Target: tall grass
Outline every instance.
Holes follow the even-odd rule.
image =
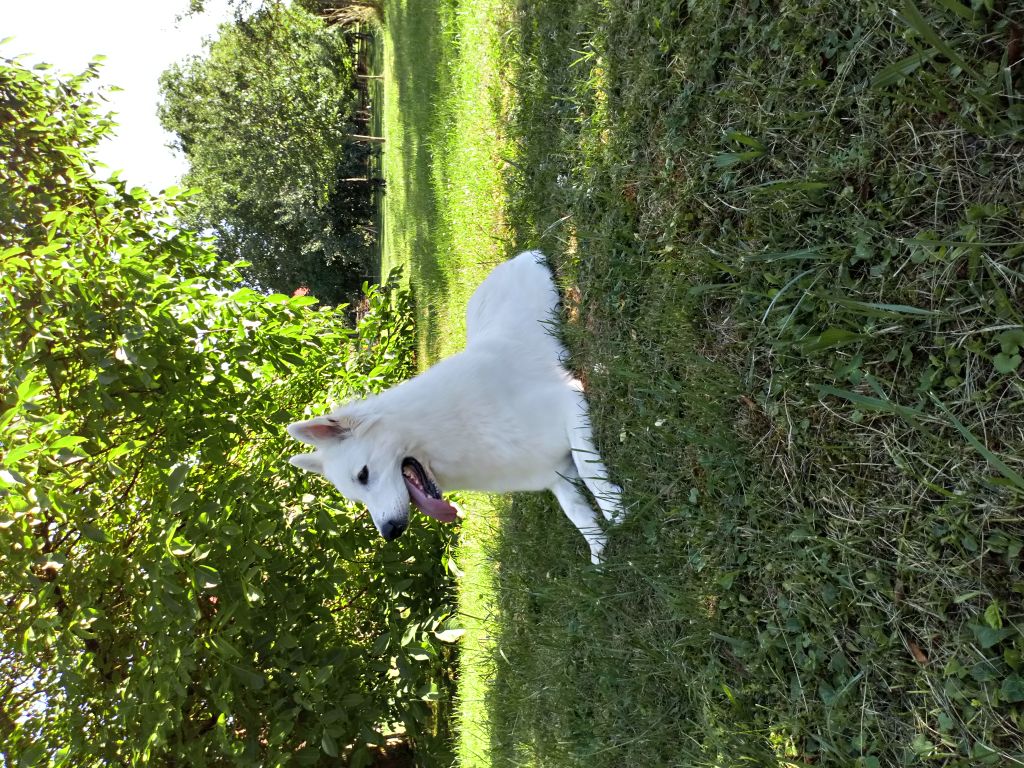
[[[544,496],[517,499],[475,531],[455,560],[475,556],[484,591],[465,593],[492,644],[465,658],[462,674],[475,681],[461,718],[474,746],[460,752],[463,766],[1024,765],[1024,607],[1020,560],[1024,542],[1024,392],[1020,375],[1024,333],[1024,150],[1019,3],[690,2],[606,0],[476,5],[451,1],[434,15],[444,60],[435,111],[404,129],[434,138],[435,248],[443,251],[482,220],[481,238],[456,258],[486,263],[510,250],[539,245],[552,257],[565,290],[565,331],[575,370],[587,383],[599,445],[626,494],[632,515],[612,535],[605,567],[591,569],[577,534]],[[428,297],[430,334],[446,326],[476,276],[449,265]],[[482,137],[491,143],[483,154],[455,152]],[[443,186],[458,173],[465,186]]]
[[[1023,761],[1021,699],[1022,399],[1017,342],[1022,322],[1022,134],[1019,67],[1007,67],[1020,30],[1001,9],[975,12],[956,2],[919,8],[908,0],[893,15],[883,3],[647,3],[578,3],[558,8],[521,8],[504,57],[520,98],[513,113],[519,158],[512,219],[523,240],[538,237],[581,290],[568,333],[588,381],[602,447],[636,510],[614,540],[600,587],[580,590],[574,573],[547,611],[510,589],[502,590],[509,688],[522,694],[501,717],[535,729],[502,745],[510,764],[666,764],[1007,765]],[[549,533],[526,519],[501,545],[502,572],[522,584],[538,583],[546,574],[507,567],[506,550],[548,546]],[[544,665],[573,669],[549,700],[526,693],[553,690],[520,664],[556,652]]]

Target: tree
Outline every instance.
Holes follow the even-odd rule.
[[[274,3],[220,28],[219,38],[209,44],[206,57],[196,57],[166,71],[162,78],[161,122],[177,137],[177,144],[191,165],[184,182],[199,189],[193,227],[214,232],[221,255],[252,264],[247,274],[258,285],[289,293],[300,285],[308,285],[320,297],[332,303],[351,299],[375,267],[369,219],[340,219],[332,215],[331,202],[347,152],[348,119],[353,97],[354,64],[351,48],[341,28],[328,28],[319,18],[297,7],[290,8]]]
[[[358,328],[347,328],[341,309],[313,309],[313,297],[266,296],[242,285],[238,268],[217,259],[207,242],[177,224],[184,200],[172,190],[164,200],[114,179],[94,179],[90,149],[111,127],[87,89],[97,69],[64,82],[7,59],[0,63],[0,325],[0,626],[0,766],[215,765],[318,765],[351,745],[351,763],[367,765],[381,725],[403,721],[414,739],[424,731],[440,651],[434,633],[447,616],[446,578],[437,564],[444,536],[435,523],[384,547],[368,520],[288,466],[285,424],[348,392],[379,389],[411,373],[408,297],[392,288],[368,289],[369,313]]]
[[[383,0],[295,0],[295,4],[312,13],[316,13],[331,23],[348,24],[370,22],[380,22],[383,16],[384,7]],[[236,17],[240,18],[253,11],[254,5],[261,9],[282,5],[281,0],[228,0],[228,5],[235,9]],[[205,0],[189,0],[189,14],[202,13],[205,9]]]

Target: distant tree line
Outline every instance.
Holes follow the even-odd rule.
[[[310,12],[320,15],[332,23],[344,23],[352,21],[380,21],[383,14],[383,0],[294,0],[293,4]],[[228,5],[234,8],[237,16],[240,17],[259,9],[263,9],[283,5],[282,0],[228,0]],[[205,0],[189,0],[189,14],[202,13],[205,9]]]
[[[303,286],[328,303],[352,301],[364,281],[378,279],[375,215],[377,193],[383,184],[368,171],[374,147],[351,140],[351,135],[365,132],[368,116],[358,97],[357,49],[364,35],[351,23],[357,16],[338,15],[348,6],[365,16],[373,11],[373,3],[326,3],[308,0],[288,6],[275,2],[262,3],[258,9],[244,14],[239,3],[234,21],[224,24],[204,54],[167,69],[161,79],[160,119],[186,157],[190,168],[183,183],[199,190],[186,225],[214,235],[221,257],[248,263],[247,276],[255,286],[288,294]]]

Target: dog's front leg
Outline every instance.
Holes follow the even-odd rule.
[[[593,440],[587,403],[582,391],[582,385],[578,382],[573,382],[576,399],[575,406],[570,413],[571,420],[568,433],[572,457],[578,473],[596,500],[605,518],[612,523],[620,523],[624,513],[622,501],[622,489],[609,480],[607,470],[601,459]]]
[[[566,515],[582,534],[590,547],[592,564],[601,564],[603,551],[608,540],[599,522],[599,515],[590,504],[577,485],[580,479],[575,467],[570,464],[559,479],[550,489],[556,497]]]

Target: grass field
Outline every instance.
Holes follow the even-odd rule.
[[[385,205],[384,273],[401,265],[416,297],[421,368],[459,349],[464,338],[464,308],[472,291],[492,267],[508,255],[509,234],[504,223],[504,201],[497,117],[489,102],[497,58],[487,18],[498,4],[484,0],[471,7],[397,0],[386,7],[385,64],[385,173],[389,182]],[[507,500],[465,493],[460,500],[471,513],[461,525],[459,549],[448,562],[459,578],[459,615],[465,634],[461,640],[457,699],[454,718],[460,735],[454,749],[461,765],[486,765],[491,747],[487,711],[494,646],[490,639],[496,609],[493,564],[485,546],[496,538],[499,514],[508,506]]]
[[[1024,765],[1024,413],[1021,356],[1024,345],[1024,160],[1020,2],[956,2],[652,2],[576,0],[555,4],[473,0],[415,3],[389,3],[388,259],[411,261],[426,360],[458,347],[462,304],[489,264],[517,249],[539,245],[550,255],[566,290],[566,338],[589,392],[600,446],[633,511],[612,538],[604,568],[589,567],[582,539],[543,496],[472,505],[455,560],[464,571],[460,765],[467,766],[1001,766]]]

